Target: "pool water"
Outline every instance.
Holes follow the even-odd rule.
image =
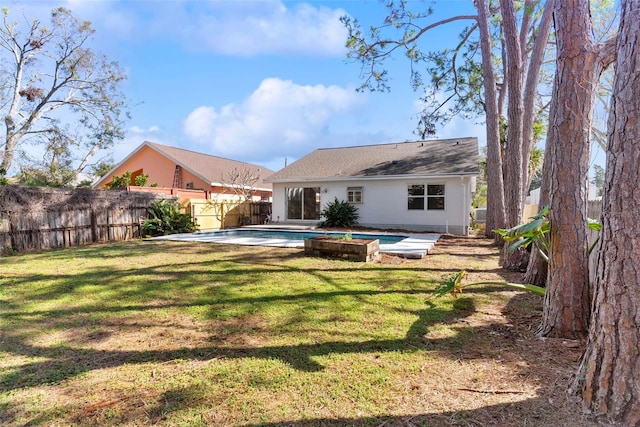
[[[324,232],[302,231],[278,230],[243,229],[231,229],[225,230],[197,233],[200,235],[257,238],[292,240],[302,240],[313,237],[326,235],[333,236],[343,236],[348,233],[340,232]],[[409,237],[402,235],[380,234],[358,233],[351,233],[352,239],[378,239],[380,244],[393,244],[399,242]]]

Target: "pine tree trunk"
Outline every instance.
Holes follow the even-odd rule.
[[[523,183],[522,193],[525,198],[528,193],[532,177],[530,173],[530,158],[531,152],[535,144],[534,135],[534,126],[537,116],[536,94],[539,88],[540,70],[544,61],[544,54],[548,44],[550,29],[553,21],[552,17],[553,13],[553,1],[547,1],[545,4],[533,45],[531,50],[528,69],[527,68],[523,99],[524,104],[523,121],[522,167]],[[528,0],[525,7],[531,7]]]
[[[505,214],[504,183],[502,173],[502,160],[500,150],[499,115],[494,69],[489,21],[489,9],[488,0],[482,0],[475,3],[478,10],[478,22],[481,38],[482,64],[485,101],[487,148],[487,170],[487,218],[485,236],[491,238],[496,238],[497,234],[492,230],[505,227]]]
[[[546,287],[546,279],[548,272],[548,262],[536,251],[538,250],[533,247],[529,260],[526,271],[523,277],[523,282],[541,287]]]
[[[532,250],[532,256],[530,257],[526,272],[523,279],[524,282],[538,286],[546,287],[548,271],[548,261],[538,254],[536,250]],[[549,192],[551,177],[551,162],[554,158],[551,156],[545,156],[544,159],[542,171],[542,179],[540,191],[539,210],[541,210],[549,205]],[[547,151],[546,146],[544,151]]]
[[[546,156],[551,156],[550,209],[549,217],[550,221],[549,243],[550,247],[547,287],[542,322],[538,335],[568,338],[583,338],[587,334],[590,312],[590,301],[587,236],[587,188],[590,154],[590,127],[597,81],[602,70],[598,61],[598,47],[593,43],[591,22],[588,2],[577,0],[556,1],[554,13],[557,43],[557,66],[550,115]]]
[[[525,178],[522,174],[523,168],[522,148],[523,142],[523,118],[524,104],[523,100],[524,78],[524,63],[520,46],[520,40],[516,17],[515,6],[512,0],[500,0],[502,14],[507,55],[506,72],[505,78],[508,82],[508,90],[507,111],[508,119],[507,140],[504,150],[505,155],[504,164],[504,179],[508,184],[509,188],[505,188],[506,224],[507,228],[513,227],[521,223],[524,203],[523,184]],[[522,251],[510,252],[506,250],[510,244],[504,243],[503,267],[512,270],[520,270],[522,266],[523,255]]]
[[[603,219],[593,303],[593,317],[586,351],[581,362],[573,387],[581,394],[585,407],[606,417],[609,422],[621,425],[635,426],[640,425],[640,301],[640,194],[637,187],[640,180],[640,169],[637,164],[640,157],[640,2],[636,0],[627,0],[622,2],[623,9],[618,36],[617,65],[609,119],[606,177],[603,199]]]

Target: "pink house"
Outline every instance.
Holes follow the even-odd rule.
[[[110,172],[95,183],[93,188],[105,188],[112,180],[114,176],[121,176],[128,171],[132,172],[131,185],[135,184],[135,177],[142,174],[148,174],[148,185],[154,185],[158,192],[171,192],[171,194],[187,193],[200,194],[199,198],[224,198],[233,199],[238,197],[239,190],[250,192],[252,201],[271,201],[272,185],[263,181],[268,176],[274,173],[272,170],[256,165],[146,141],[113,168]]]

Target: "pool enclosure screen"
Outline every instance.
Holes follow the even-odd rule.
[[[306,188],[286,188],[285,191],[287,199],[287,219],[294,220],[320,220],[320,187],[308,187]]]

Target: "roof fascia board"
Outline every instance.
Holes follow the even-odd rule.
[[[246,186],[241,187],[228,184],[219,182],[213,182],[212,181],[211,186],[219,187],[232,188],[241,188],[245,190],[251,190],[268,191],[272,191],[272,189],[266,187]]]
[[[137,153],[145,146],[150,146],[148,142],[146,141],[141,144],[121,161],[114,166],[107,174],[102,177],[91,186],[94,188],[99,188],[99,186],[103,184],[103,182],[107,180],[108,177],[112,176],[110,172],[115,170],[125,163]]]
[[[351,181],[359,181],[364,180],[368,181],[387,180],[425,179],[433,179],[450,178],[470,176],[478,176],[480,173],[458,173],[454,174],[421,175],[400,175],[378,176],[364,176],[342,177],[328,177],[306,178],[295,178],[271,180],[265,179],[265,182],[280,183],[303,182],[320,182]]]

